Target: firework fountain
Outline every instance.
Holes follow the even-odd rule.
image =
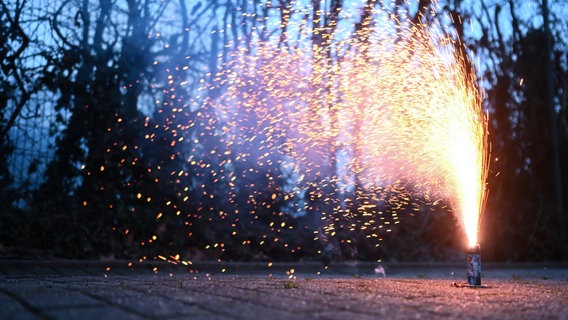
[[[293,227],[285,217],[311,216],[315,241],[329,242],[341,232],[365,231],[367,241],[378,246],[383,234],[390,232],[393,224],[399,223],[399,213],[412,205],[412,199],[420,198],[429,205],[443,200],[449,203],[467,237],[468,247],[476,247],[480,216],[485,198],[485,181],[488,155],[486,122],[475,77],[458,37],[451,30],[449,19],[432,11],[422,23],[414,23],[404,14],[394,15],[384,9],[370,11],[372,19],[361,22],[361,27],[342,31],[339,26],[334,34],[342,37],[327,36],[317,43],[313,33],[326,31],[306,27],[303,19],[295,20],[293,9],[286,29],[295,33],[285,37],[251,38],[231,53],[230,58],[201,88],[204,101],[192,102],[196,112],[195,124],[203,127],[205,135],[190,138],[201,145],[190,157],[187,164],[201,167],[214,183],[226,183],[222,196],[226,201],[218,217],[231,223],[233,237],[238,236],[238,224],[250,225],[266,219],[267,211],[273,216],[273,221],[264,222],[272,234],[259,237],[259,247],[267,242],[280,243],[290,252],[301,250],[301,246],[282,241],[282,235]],[[216,168],[206,161],[208,156],[221,158]],[[219,199],[202,185],[204,197]],[[209,136],[217,142],[208,147],[202,144]],[[297,15],[303,17],[306,10],[299,7]],[[204,208],[202,212],[215,211],[214,207]],[[218,242],[205,247],[223,247]],[[251,245],[251,240],[243,240],[243,245]],[[282,42],[292,38],[301,40]]]
[[[477,244],[478,225],[485,195],[485,177],[487,170],[486,121],[480,105],[480,96],[474,75],[455,35],[445,32],[438,19],[432,19],[428,25],[401,22],[386,13],[375,12],[377,23],[367,26],[352,37],[312,46],[283,46],[281,42],[257,41],[254,49],[242,49],[233,53],[233,58],[216,77],[215,86],[229,88],[222,96],[206,103],[213,107],[223,126],[222,130],[231,151],[255,161],[258,167],[275,161],[295,173],[295,195],[311,187],[315,197],[325,197],[330,205],[322,210],[323,220],[330,221],[345,213],[345,206],[340,198],[341,190],[357,183],[374,192],[378,200],[388,185],[412,185],[412,190],[429,198],[449,200],[458,220],[465,231],[470,247]],[[357,227],[378,230],[379,220],[372,219]],[[323,226],[324,233],[333,234],[337,227],[333,223]],[[394,202],[407,200],[409,195],[401,195]],[[326,47],[333,47],[334,57],[330,57]],[[382,215],[381,210],[371,211],[370,215]]]

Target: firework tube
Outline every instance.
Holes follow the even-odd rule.
[[[480,245],[478,244],[470,247],[466,250],[467,272],[467,281],[468,285],[475,286],[481,286],[481,266]]]

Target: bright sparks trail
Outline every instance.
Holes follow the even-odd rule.
[[[426,25],[414,25],[394,19],[389,14],[374,12],[378,23],[345,40],[328,41],[314,47],[298,45],[287,47],[281,43],[256,41],[257,46],[252,50],[241,49],[216,77],[213,87],[228,88],[221,96],[207,102],[218,117],[217,129],[225,143],[225,154],[236,154],[234,168],[245,163],[253,167],[234,174],[245,181],[250,172],[263,173],[262,168],[278,168],[287,175],[286,180],[291,182],[287,190],[269,191],[273,200],[283,192],[293,211],[304,214],[316,212],[322,216],[324,235],[333,236],[340,230],[366,230],[368,238],[381,239],[379,233],[391,231],[389,225],[397,222],[397,210],[405,210],[417,196],[429,204],[442,200],[448,201],[465,231],[470,245],[476,244],[479,219],[485,197],[485,180],[487,169],[486,119],[482,111],[475,78],[469,70],[455,38],[445,33],[437,20]],[[256,208],[270,206],[272,202],[260,200],[263,191],[254,189],[253,183],[248,201]],[[252,185],[245,183],[231,189],[230,194],[235,195]],[[345,193],[356,188],[356,199],[345,199]],[[384,219],[384,206],[390,206],[392,218]],[[275,173],[267,169],[265,177],[278,178],[270,176]],[[316,208],[312,207],[317,200],[322,204]]]
[[[354,165],[363,169],[367,183],[383,183],[401,179],[410,182],[427,194],[450,200],[457,217],[465,231],[470,245],[476,244],[479,219],[485,197],[485,181],[487,166],[486,124],[475,81],[469,74],[462,56],[456,54],[454,42],[445,35],[436,33],[436,29],[423,26],[416,26],[397,31],[397,41],[386,35],[377,35],[365,49],[370,53],[363,57],[357,51],[346,59],[341,76],[344,84],[341,88],[345,100],[341,112],[351,112],[359,117],[351,126],[360,126],[360,136],[352,137],[352,144],[360,157],[353,159]]]

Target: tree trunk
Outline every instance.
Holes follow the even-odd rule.
[[[556,212],[558,216],[559,238],[562,241],[565,237],[564,222],[563,193],[562,176],[558,138],[557,118],[554,103],[554,83],[553,68],[552,35],[550,29],[549,13],[547,0],[543,0],[542,4],[543,10],[543,23],[546,40],[546,57],[545,66],[546,86],[547,90],[546,95],[549,114],[549,123],[553,162],[553,176],[555,203]]]

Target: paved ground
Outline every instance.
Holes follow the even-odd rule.
[[[374,264],[338,264],[326,269],[313,263],[267,265],[263,264],[202,264],[189,267],[178,267],[167,264],[135,264],[129,267],[127,262],[28,261],[0,260],[0,319],[259,319],[429,319],[433,318],[488,319],[568,319],[568,265],[501,265],[483,264],[483,288],[458,288],[451,284],[465,282],[465,267],[461,265],[398,264],[378,266]]]

